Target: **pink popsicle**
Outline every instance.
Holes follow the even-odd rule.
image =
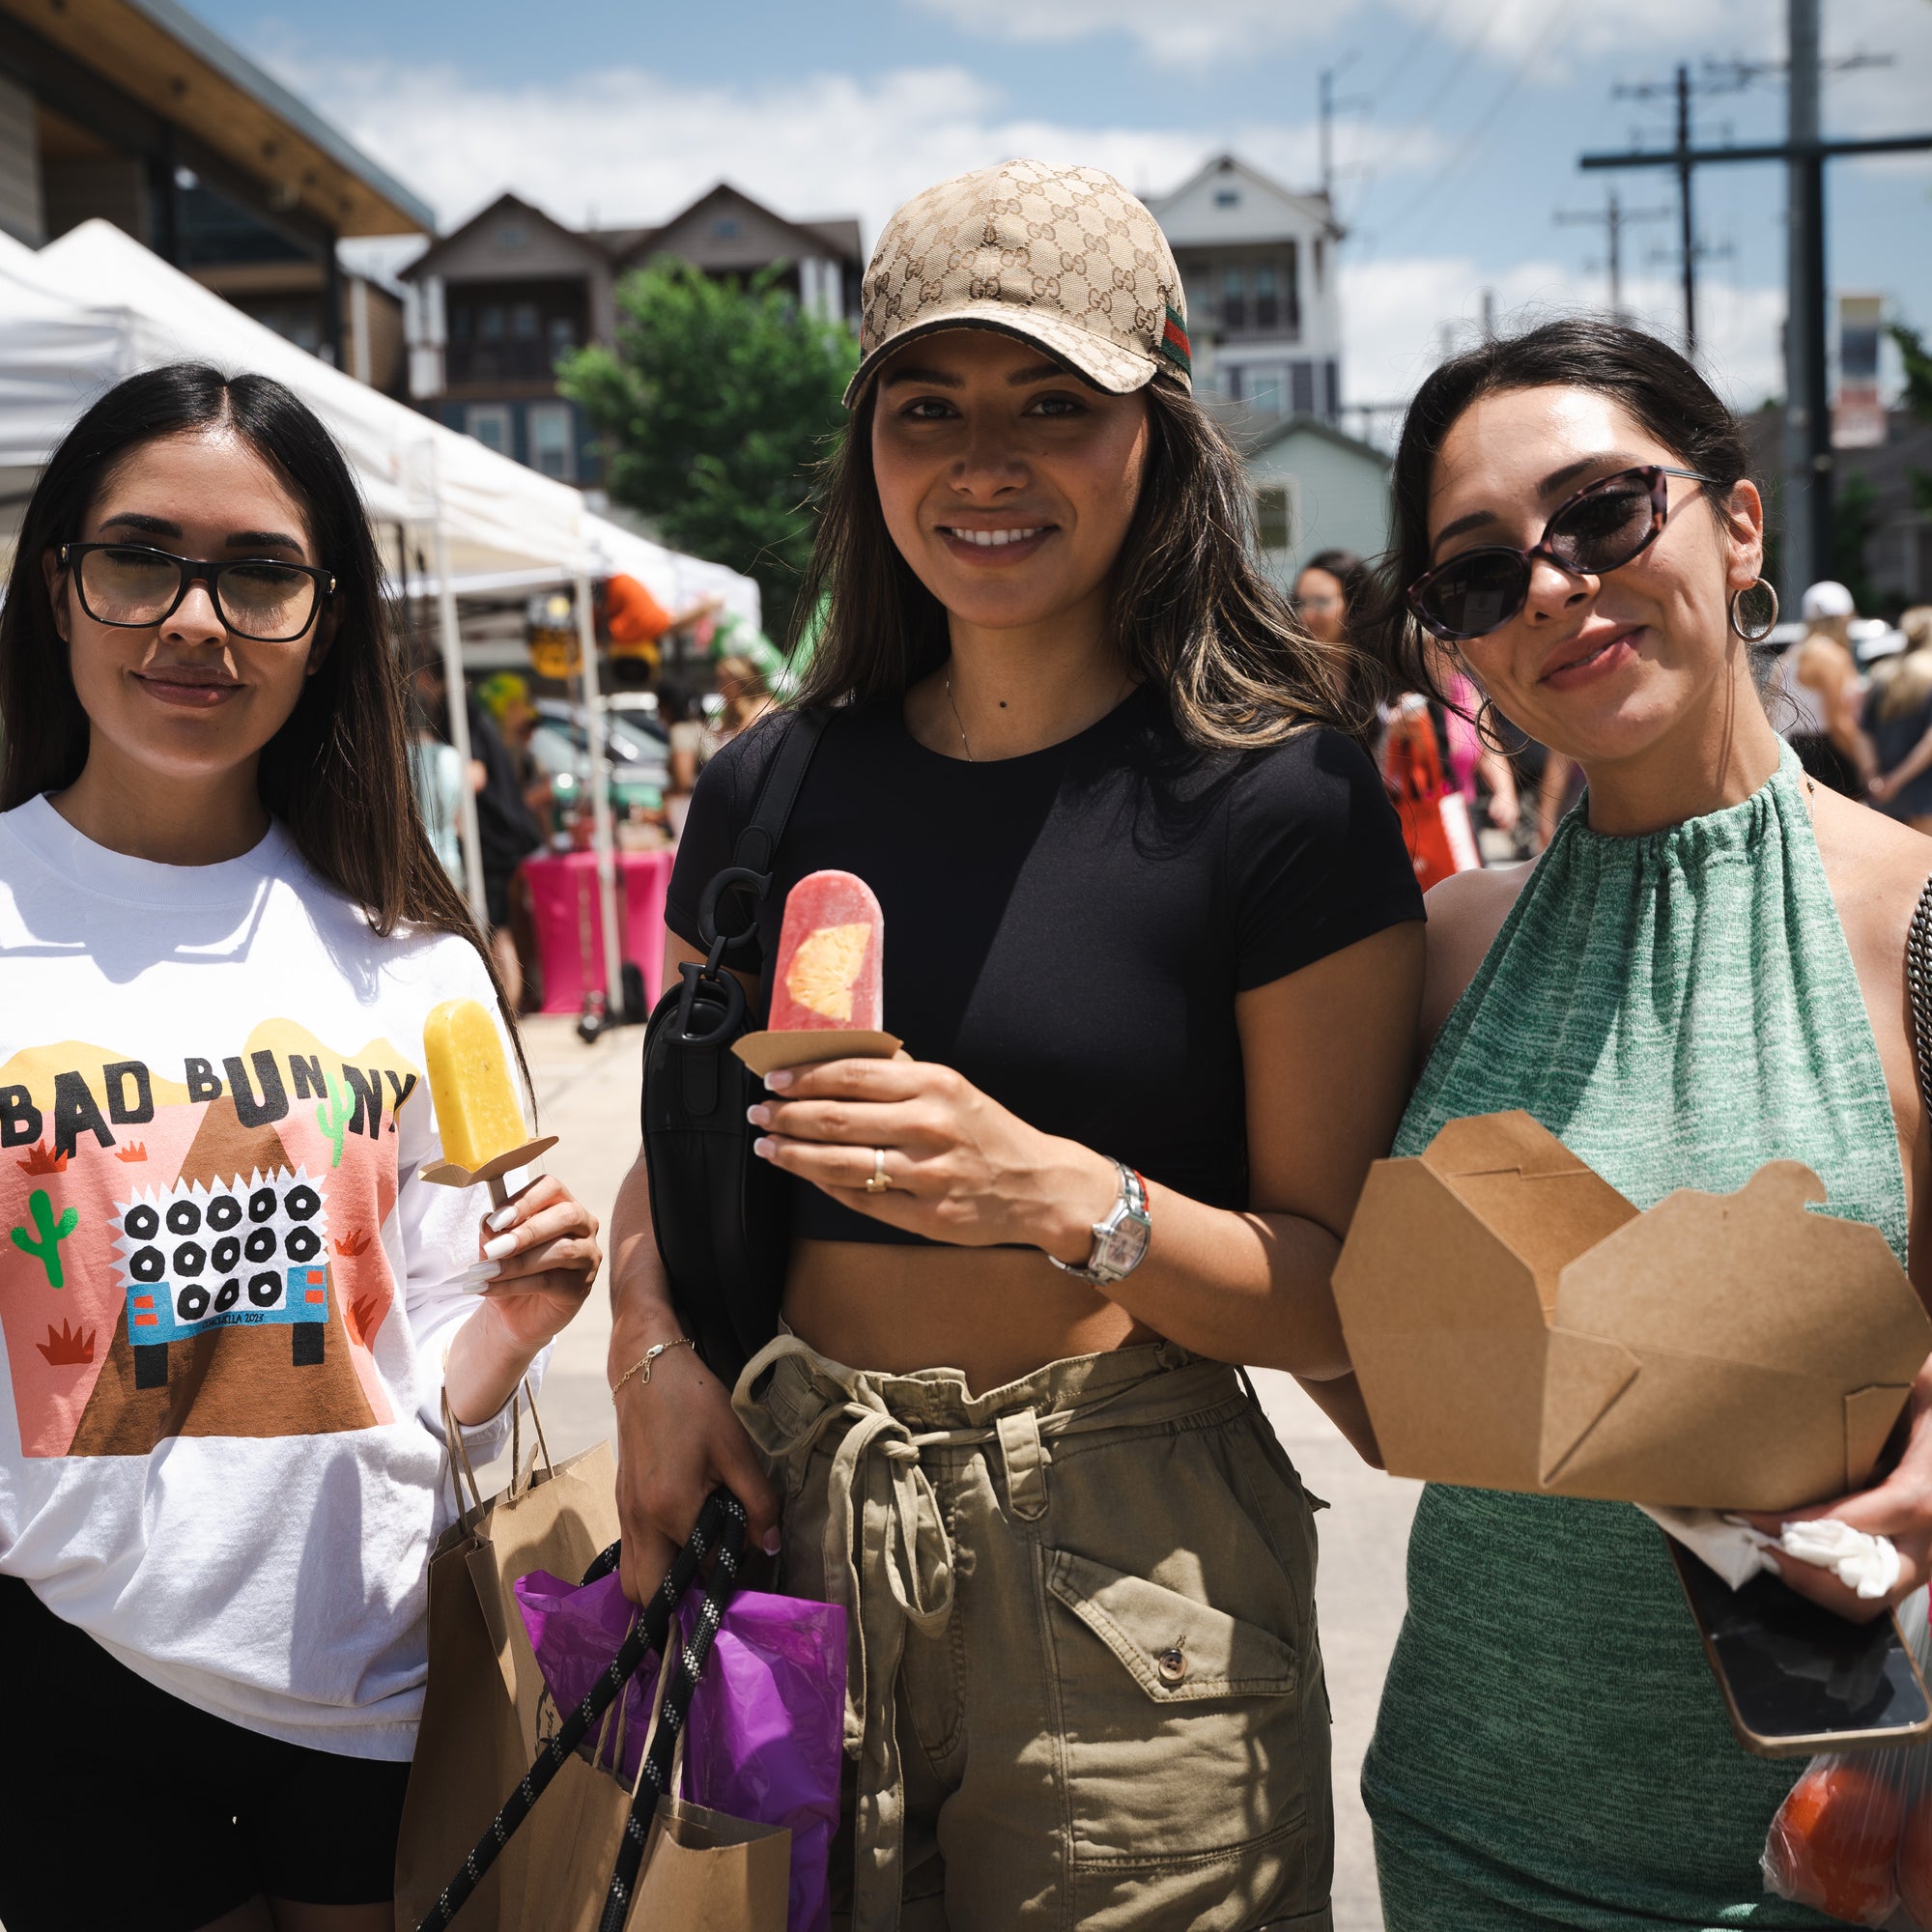
[[[883,915],[875,895],[866,882],[844,871],[825,870],[807,875],[794,886],[786,900],[774,982],[769,1028],[773,1031],[881,1031],[883,1024],[882,963]]]

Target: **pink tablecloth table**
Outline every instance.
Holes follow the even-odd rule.
[[[589,852],[537,855],[524,862],[543,973],[545,1012],[579,1012],[586,988],[602,988],[603,937],[595,855]],[[615,854],[621,956],[640,967],[649,1006],[660,994],[665,941],[664,914],[673,854],[668,849]]]

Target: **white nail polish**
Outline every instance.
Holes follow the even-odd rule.
[[[501,1272],[500,1262],[490,1261],[476,1264],[457,1278],[463,1286],[480,1286],[496,1279]]]
[[[762,1543],[763,1552],[769,1556],[777,1556],[781,1548],[781,1533],[775,1529],[766,1533]]]
[[[515,1234],[499,1236],[484,1244],[483,1253],[487,1260],[499,1260],[514,1252],[518,1244],[518,1238]]]
[[[501,1231],[511,1226],[519,1215],[519,1204],[511,1203],[488,1216],[485,1225],[493,1231]]]

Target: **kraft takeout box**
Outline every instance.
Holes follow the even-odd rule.
[[[1810,1211],[1827,1194],[1816,1174],[1797,1161],[1770,1162],[1731,1196],[1680,1190],[1641,1213],[1525,1112],[1452,1121],[1420,1156],[1376,1163],[1333,1277],[1347,1345],[1389,1471],[1444,1483],[1674,1507],[1776,1511],[1831,1499],[1866,1484],[1932,1345],[1932,1322],[1882,1235],[1873,1227]]]

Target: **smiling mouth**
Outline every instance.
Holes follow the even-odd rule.
[[[1549,666],[1542,675],[1543,682],[1566,672],[1579,668],[1595,662],[1608,652],[1626,641],[1633,641],[1638,634],[1633,629],[1611,635],[1597,645],[1586,649],[1561,662]]]
[[[938,526],[942,535],[981,548],[997,548],[1027,541],[1044,535],[1052,526],[1041,526],[1006,529],[990,529]]]

